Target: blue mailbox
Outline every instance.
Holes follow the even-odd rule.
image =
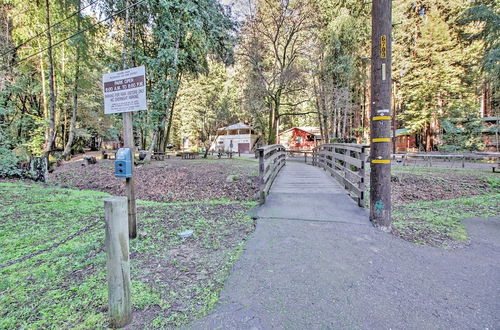
[[[119,148],[116,154],[115,167],[115,177],[122,178],[131,178],[132,176],[132,161],[131,152],[130,148]]]

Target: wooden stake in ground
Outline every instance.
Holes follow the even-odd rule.
[[[131,284],[130,275],[129,252],[127,201],[126,197],[112,197],[104,200],[106,228],[105,226],[106,236],[105,243],[107,255],[107,268],[108,290],[109,305],[110,327],[117,328],[127,325],[132,320],[131,303]]]
[[[392,20],[392,0],[372,0],[372,50],[371,57],[372,61],[371,74],[371,157],[370,200],[370,220],[377,226],[385,230],[390,230],[391,220],[391,189],[390,185],[391,171],[390,149],[391,145],[391,80],[391,42]]]

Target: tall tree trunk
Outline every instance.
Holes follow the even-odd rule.
[[[160,124],[154,129],[151,144],[146,154],[145,161],[150,161],[153,151],[157,143],[159,135],[159,131],[164,127],[166,119],[171,111],[170,107],[171,99],[171,93],[168,93],[167,98],[166,106],[164,115],[160,122]],[[177,69],[178,61],[178,55],[179,51],[181,34],[180,29],[180,22],[178,25],[178,32],[176,42],[175,54],[174,55],[173,65],[175,72],[173,75],[173,79],[177,80],[178,74],[178,67]],[[179,86],[179,82],[176,80],[176,89]],[[177,90],[175,92],[175,97],[177,94]]]
[[[425,149],[426,147],[426,152],[430,152],[431,150],[431,134],[430,123],[427,123],[426,126],[426,130],[425,134],[426,138],[426,142]]]
[[[153,132],[152,140],[149,148],[147,152],[147,154],[145,158],[145,161],[150,161],[153,151],[155,145],[156,145],[159,133],[159,130],[155,129]]]
[[[275,140],[275,144],[279,144],[279,132],[280,120],[280,116],[278,112],[278,115],[276,117],[276,125]]]
[[[344,140],[347,136],[346,135],[348,122],[347,124],[347,117],[348,111],[347,104],[344,108],[343,115],[343,119],[342,134],[342,138],[344,138]]]
[[[152,140],[146,156],[144,161],[150,161],[152,155],[155,147],[157,147],[162,129],[165,125],[166,121],[171,110],[169,105],[171,104],[173,105],[175,100],[169,101],[171,100],[168,100],[165,112],[166,112],[162,119],[161,119],[160,123],[156,129],[153,132]]]
[[[171,97],[171,104],[168,113],[166,114],[164,130],[161,133],[161,137],[160,142],[158,147],[160,152],[166,152],[166,147],[169,141],[170,134],[173,118],[175,106],[176,101],[181,82],[181,76],[179,72],[175,79],[179,83],[177,83],[173,92],[173,97]]]
[[[319,78],[318,80],[318,84],[316,84],[316,78],[313,78],[313,88],[315,96],[315,102],[318,119],[319,124],[320,128],[320,133],[323,140],[324,141],[326,134],[323,123],[321,102],[319,90]]]
[[[164,130],[165,125],[162,128],[158,130],[158,136],[157,143],[154,148],[154,151],[161,152],[162,150],[162,146],[164,143],[165,128]],[[166,119],[162,122],[165,123],[166,123]]]
[[[272,102],[269,102],[269,116],[268,131],[267,144],[269,145],[273,144],[273,138],[274,126],[275,116],[274,105],[274,101],[270,101]]]
[[[335,108],[333,108],[332,114],[332,130],[333,128],[332,137],[334,138],[338,138],[338,122],[337,109]]]
[[[330,128],[328,124],[328,116],[324,114],[322,115],[323,119],[323,127],[325,134],[323,138],[323,143],[329,143],[330,141],[331,136],[330,133],[331,133]]]
[[[80,77],[80,60],[81,50],[80,45],[77,45],[76,50],[76,59],[75,66],[76,64],[74,80],[73,100],[73,104],[71,121],[69,134],[68,139],[61,157],[63,159],[67,157],[70,154],[75,134],[78,105],[78,85]],[[81,16],[82,15],[78,14],[77,23],[77,30],[79,31],[81,27]],[[80,13],[81,7],[81,0],[78,0],[78,10]]]
[[[49,108],[48,121],[49,119],[48,135],[46,140],[45,153],[46,163],[48,167],[49,161],[49,157],[55,138],[55,97],[54,69],[52,49],[52,44],[50,24],[50,9],[49,0],[45,0],[46,13],[46,17],[47,33],[46,31],[48,46],[48,58],[49,80]],[[45,176],[45,180],[47,180],[47,176]]]
[[[269,144],[278,144],[279,126],[280,105],[281,103],[281,95],[282,93],[280,88],[276,94],[275,93],[274,100],[273,110],[272,121],[272,125],[270,133]]]
[[[180,87],[181,80],[181,76],[180,76],[176,79],[178,79],[179,83],[177,86],[170,110],[170,114],[167,125],[167,129],[166,131],[164,151],[166,150],[166,147],[170,141],[170,137],[172,125],[173,123],[175,104],[177,98],[177,94]]]
[[[321,113],[318,102],[317,100],[316,105],[317,113],[319,125],[320,127],[320,133],[322,138],[324,139],[325,135],[323,122]]]
[[[324,130],[323,143],[328,143],[330,142],[331,132],[331,126],[329,126],[328,120],[329,120],[326,96],[324,82],[319,85],[320,91],[320,105],[322,110],[323,130]]]
[[[44,118],[48,118],[48,111],[47,102],[46,87],[45,70],[43,60],[43,54],[44,53],[40,54],[40,69],[41,77],[42,85],[41,83],[42,89],[42,100],[43,112]],[[45,130],[45,140],[48,141],[49,139],[48,126]]]

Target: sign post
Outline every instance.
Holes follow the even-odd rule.
[[[147,109],[146,92],[146,84],[145,67],[141,66],[103,75],[103,83],[105,114],[111,114],[122,113],[123,119],[123,135],[125,148],[130,148],[133,159],[135,154],[135,147],[133,135],[133,121],[132,112],[139,111]],[[133,174],[131,178],[126,178],[126,186],[128,205],[129,238],[137,238],[136,218],[135,178]],[[134,166],[132,158],[132,171]]]

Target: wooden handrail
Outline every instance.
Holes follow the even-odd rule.
[[[313,165],[321,167],[335,177],[349,192],[354,194],[359,206],[364,208],[365,188],[365,163],[367,159],[367,150],[370,146],[355,144],[340,143],[336,144],[323,144],[313,149]]]
[[[281,145],[272,145],[263,147],[257,149],[258,154],[259,158],[259,179],[260,199],[260,203],[263,204],[274,180],[281,169],[285,164],[286,160],[285,148]]]

